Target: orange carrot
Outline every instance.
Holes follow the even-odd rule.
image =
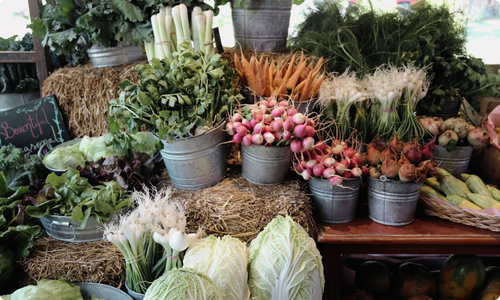
[[[281,71],[277,71],[276,74],[273,79],[272,87],[275,88],[279,88],[282,84],[283,82],[282,77],[282,73]]]
[[[296,53],[294,53],[294,54],[288,65],[288,67],[286,73],[283,77],[283,81],[285,81],[289,79],[292,75],[293,68],[296,55]]]
[[[306,84],[307,80],[307,77],[306,80],[301,81],[294,89],[294,92],[297,91],[300,93],[301,93]]]
[[[305,63],[303,60],[297,67],[297,69],[289,79],[287,82],[286,87],[289,90],[293,90],[293,89],[297,83],[297,82],[302,71],[305,67]]]
[[[311,88],[313,81],[313,73],[309,73],[308,77],[307,77],[305,86],[301,92],[301,95],[299,101],[305,101],[309,100],[309,97]]]
[[[254,73],[255,74],[257,73],[256,64],[256,60],[254,56],[252,55],[251,59],[250,60],[250,65],[252,69],[252,70]]]
[[[264,87],[263,96],[268,97],[270,96],[271,87],[270,84],[270,71],[269,73],[270,67],[266,59],[265,63],[264,64]]]
[[[319,71],[322,65],[323,61],[323,57],[321,57],[316,64],[316,65],[313,70],[312,72],[315,73]]]
[[[260,65],[260,61],[256,61],[255,65],[257,70],[256,75],[257,88],[256,91],[257,95],[263,96],[264,90],[265,90],[264,77],[264,71],[261,64]]]
[[[236,53],[234,55],[235,66],[237,73],[239,76],[240,80],[243,85],[247,85],[247,80],[245,76],[244,75],[243,69],[241,65],[240,61]]]
[[[323,80],[323,75],[320,75],[314,82],[312,86],[310,94],[311,94],[309,98],[308,96],[308,99],[312,99],[316,98],[319,93],[319,91],[321,84]]]
[[[246,79],[247,79],[249,88],[254,92],[256,91],[257,85],[257,84],[254,72],[253,71],[250,64],[242,54],[242,68],[243,68]]]

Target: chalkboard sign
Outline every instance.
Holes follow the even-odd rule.
[[[0,113],[0,146],[11,144],[19,148],[22,148],[25,153],[35,154],[43,144],[47,143],[49,149],[70,139],[69,135],[61,114],[58,108],[58,104],[54,95],[48,96]]]

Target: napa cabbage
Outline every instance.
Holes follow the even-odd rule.
[[[245,244],[240,240],[227,235],[221,239],[212,235],[204,240],[201,240],[195,244],[189,247],[184,258],[183,263],[184,268],[191,269],[208,276],[223,295],[225,300],[243,300],[250,299],[250,294],[248,286],[248,277],[247,266],[248,268],[247,248]]]
[[[17,290],[10,295],[6,295],[2,296],[3,299],[8,300],[84,300],[80,292],[80,288],[67,282],[65,279],[52,280],[46,279],[42,279],[36,285],[30,285]]]
[[[321,300],[324,287],[324,273],[320,254],[313,239],[309,237],[306,231],[289,216],[276,216],[251,243],[248,250],[249,260],[249,286],[252,298],[262,300]]]
[[[105,136],[101,136],[94,139],[93,140],[88,148],[87,157],[87,161],[93,162],[98,160],[101,158],[105,158],[110,157],[116,154],[112,147],[106,145]]]
[[[155,280],[148,289],[143,300],[224,300],[223,296],[211,280],[211,279],[204,275],[188,269],[182,268],[170,270],[164,275]]]
[[[50,152],[47,156],[45,156],[42,162],[48,167],[52,169],[59,170],[66,170],[70,166],[80,166],[84,167],[86,162],[85,158],[79,151],[79,145],[74,145],[76,146],[57,147]]]
[[[88,152],[91,144],[95,138],[84,136],[81,141],[79,146],[79,150],[86,159],[88,162]]]

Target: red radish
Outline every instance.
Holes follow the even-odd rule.
[[[266,108],[270,107],[268,105],[268,101],[267,100],[263,100],[259,102],[260,106],[264,106]]]
[[[335,187],[336,186],[341,185],[343,181],[342,177],[338,176],[339,175],[335,175],[329,179],[329,183],[333,186]]]
[[[279,132],[279,131],[283,131],[283,120],[281,118],[277,118],[276,120],[275,118],[273,125],[272,123],[273,130]]]
[[[379,151],[373,147],[369,145],[367,147],[367,154],[366,158],[367,162],[370,166],[376,166],[380,161],[380,155],[381,155]]]
[[[276,109],[273,109],[271,113],[273,117],[278,118],[279,116],[280,118],[282,114],[278,108],[274,108]]]
[[[274,120],[274,117],[271,115],[264,115],[264,123],[269,124]]]
[[[297,153],[301,152],[303,148],[302,143],[300,140],[293,140],[290,145],[292,152]]]
[[[381,177],[382,173],[377,170],[378,169],[374,167],[370,167],[369,172],[370,177],[377,179],[379,179]]]
[[[259,123],[255,125],[253,129],[253,133],[255,134],[257,133],[261,133],[266,132],[265,127],[266,126],[261,123]]]
[[[368,175],[369,173],[369,169],[365,166],[361,168],[363,175]]]
[[[395,156],[387,156],[384,161],[383,161],[381,170],[384,175],[391,178],[395,177],[399,174],[398,173],[400,167],[396,160],[395,161]]]
[[[331,168],[325,168],[322,175],[323,175],[323,177],[327,179],[332,178],[335,174],[336,176],[336,173],[334,169],[330,167]]]
[[[317,142],[314,147],[316,150],[322,153],[326,153],[327,146],[326,142],[322,141],[318,142]]]
[[[313,126],[307,125],[306,128],[306,136],[309,137],[313,137],[315,134],[315,130]]]
[[[284,135],[280,132],[274,132],[273,134],[275,138],[275,142],[279,142],[282,138],[282,135]]]
[[[318,164],[315,165],[313,169],[313,174],[316,176],[322,176],[325,169],[323,165],[318,163]]]
[[[236,130],[237,127],[241,126],[241,122],[233,122],[232,127],[233,125],[233,130]]]
[[[413,144],[407,145],[403,148],[403,152],[406,157],[413,163],[417,163],[421,160],[421,156],[422,156],[420,151],[418,142],[416,137],[415,140]]]
[[[306,166],[306,162],[304,161],[300,161],[295,164],[295,168],[297,172],[302,173],[306,168],[307,170]]]
[[[312,137],[308,137],[304,139],[303,139],[302,143],[304,151],[305,150],[307,150],[312,149],[312,148],[314,145],[314,139]]]
[[[262,121],[264,117],[265,116],[261,113],[256,114],[254,115],[254,119],[259,122],[263,122]]]
[[[363,174],[362,170],[358,167],[353,168],[350,172],[351,176],[355,178],[358,178],[362,176]]]
[[[288,108],[289,105],[288,102],[284,101],[281,101],[277,104],[282,107]]]
[[[247,134],[244,138],[243,136],[243,142],[246,146],[250,147],[253,143],[252,140],[252,136],[251,134]]]
[[[292,107],[293,108],[289,108],[287,112],[289,116],[294,116],[297,112],[297,110],[296,109]]]
[[[241,122],[242,118],[241,114],[240,113],[237,113],[233,114],[233,115],[231,119],[234,122]]]
[[[306,134],[306,125],[298,125],[293,129],[294,131],[295,136],[301,138],[305,136]]]
[[[283,133],[283,139],[286,140],[290,140],[292,136],[290,131],[285,130]]]
[[[315,165],[316,166],[318,164],[316,160],[314,159],[307,161],[306,164],[306,168],[311,169],[313,169]]]
[[[274,137],[273,133],[269,132],[265,132],[263,135],[263,137],[265,141],[267,144],[271,144],[275,141],[275,137]]]
[[[233,137],[232,141],[236,143],[241,143],[243,140],[243,136],[239,135],[240,134],[236,134],[234,135],[233,136]]]
[[[229,121],[226,125],[226,131],[227,131],[229,135],[233,135],[235,134],[233,126],[234,125],[230,122]]]
[[[261,145],[264,141],[264,140],[263,136],[259,133],[252,135],[252,143],[259,145]]]
[[[351,158],[350,164],[351,168],[356,167],[361,167],[363,164],[363,160],[362,158],[358,153]]]
[[[254,127],[259,123],[260,123],[260,122],[254,119],[252,119],[251,121],[250,119],[250,124],[251,128],[249,128],[249,130],[253,130]]]
[[[310,180],[312,177],[312,171],[309,169],[305,169],[301,174],[304,180]]]
[[[284,129],[288,131],[292,130],[292,129],[294,125],[293,120],[292,122],[292,117],[287,117],[283,124]]]
[[[344,171],[343,177],[346,178],[351,178],[352,176],[350,171],[348,170],[347,169],[345,173]]]
[[[344,150],[343,146],[339,144],[336,145],[331,148],[333,154],[339,156],[337,155],[341,155]]]
[[[268,101],[268,107],[271,108],[275,107],[276,103],[276,101],[270,97],[269,97],[267,101]]]
[[[437,136],[438,135],[434,134],[434,138],[429,142],[425,145],[421,152],[422,154],[421,160],[430,160],[434,158],[434,156],[433,152],[435,148],[435,144]]]
[[[265,128],[265,132],[271,132],[272,134],[273,130],[272,126],[268,125],[266,125]]]
[[[336,164],[335,162],[334,168],[336,173],[340,175],[343,175],[344,174],[346,170],[346,166],[344,164],[337,162]]]
[[[350,166],[350,161],[345,159],[343,159],[339,162],[342,164],[347,168],[351,167]]]
[[[334,158],[330,157],[326,157],[328,158],[325,158],[322,162],[325,167],[330,168],[328,167],[332,167],[334,166],[336,162]]]
[[[301,113],[297,113],[293,115],[292,118],[293,123],[297,125],[301,125],[305,123],[305,118],[303,114]]]
[[[344,153],[346,157],[351,158],[357,153],[356,151],[349,147],[347,147],[346,149],[345,147]]]
[[[404,182],[409,182],[415,180],[416,176],[416,167],[412,164],[404,164],[404,165],[400,167],[399,172],[398,170],[399,179]]]
[[[251,121],[247,120],[248,119],[243,119],[241,122],[243,126],[244,124],[245,128],[246,126],[248,130],[252,130],[254,126],[251,125]]]
[[[306,120],[306,124],[312,126],[314,126],[314,123],[312,119],[311,118],[307,118]]]
[[[240,126],[236,128],[236,131],[237,135],[243,136],[242,137],[246,135],[248,130],[244,125],[240,125]]]

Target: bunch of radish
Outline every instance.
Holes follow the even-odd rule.
[[[358,143],[351,144],[335,139],[330,143],[323,141],[316,142],[303,139],[301,146],[297,140],[291,143],[292,150],[295,154],[294,168],[306,181],[312,178],[327,179],[332,186],[340,186],[345,178],[358,178],[364,175],[368,175],[368,168],[363,165],[363,159],[357,146]],[[295,142],[297,146],[293,146]]]
[[[297,148],[299,142],[301,147],[308,147],[309,143],[315,144],[313,137],[316,132],[313,119],[299,112],[294,108],[293,103],[285,101],[276,101],[274,98],[270,97],[253,105],[242,105],[239,110],[235,111],[231,116],[226,125],[226,130],[232,137],[232,141],[236,143],[242,143],[248,147],[254,144],[266,146],[290,146],[292,150]]]
[[[418,138],[411,142],[405,143],[394,132],[394,138],[390,141],[383,141],[377,137],[367,146],[366,163],[370,166],[369,173],[370,177],[378,179],[383,175],[391,179],[407,182],[412,182],[421,183],[425,181],[427,177],[433,177],[437,171],[437,165],[433,160],[433,152],[435,147],[436,137],[425,145],[418,142]]]

